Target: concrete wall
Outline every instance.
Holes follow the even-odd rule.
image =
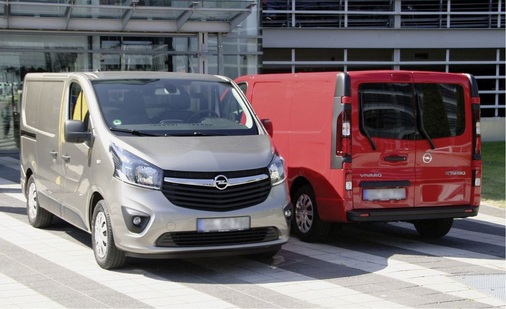
[[[506,129],[506,118],[481,118],[481,131],[482,141],[484,142],[501,141],[505,141]]]

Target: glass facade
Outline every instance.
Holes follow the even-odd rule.
[[[255,1],[236,0],[224,1],[107,0],[45,1],[0,1],[0,81],[0,116],[1,131],[0,150],[19,149],[19,103],[22,93],[22,80],[28,72],[52,72],[132,70],[188,72],[219,74],[235,77],[249,73],[256,73],[260,54],[259,45],[258,8]]]

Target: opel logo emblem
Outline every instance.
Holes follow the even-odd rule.
[[[217,189],[222,190],[226,189],[228,185],[228,180],[226,176],[222,175],[219,175],[214,178],[214,185]]]
[[[423,154],[422,158],[423,162],[427,164],[431,162],[432,160],[432,155],[430,153],[426,153],[424,154]]]

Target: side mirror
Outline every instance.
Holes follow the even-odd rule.
[[[87,141],[91,141],[91,132],[89,132],[87,126],[82,122],[78,120],[66,120],[64,127],[64,137],[66,142],[73,143],[82,143]]]
[[[270,136],[273,137],[273,125],[270,119],[262,119],[261,121],[265,129]]]

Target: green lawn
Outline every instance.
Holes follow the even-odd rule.
[[[505,142],[483,142],[482,147],[483,181],[482,182],[482,203],[503,208],[506,208],[505,197]]]

